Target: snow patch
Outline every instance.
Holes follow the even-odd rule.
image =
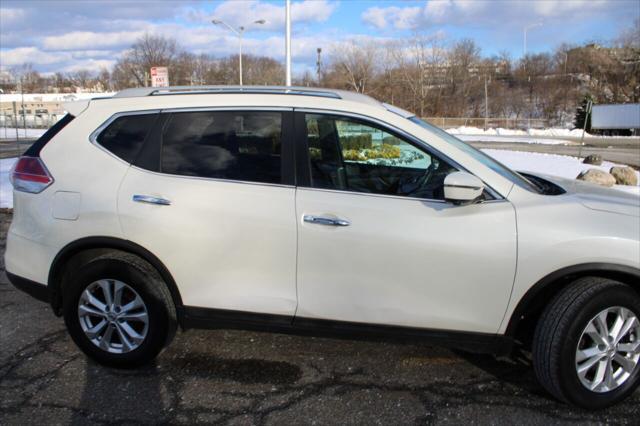
[[[578,129],[571,130],[562,128],[535,129],[523,130],[515,129],[493,128],[485,129],[469,126],[459,126],[461,127],[446,129],[448,133],[456,135],[475,135],[498,136],[530,136],[563,137],[582,137],[582,130]],[[584,137],[592,137],[594,136],[586,132]]]
[[[564,145],[575,144],[575,142],[561,139],[550,139],[538,137],[524,136],[506,136],[494,135],[496,136],[488,135],[475,135],[457,134],[456,137],[466,142],[485,142],[508,143],[544,144],[547,145]]]
[[[13,189],[9,179],[10,172],[13,166],[17,160],[17,158],[9,158],[5,159],[0,159],[0,208],[13,208]]]
[[[39,129],[27,128],[25,133],[25,128],[18,128],[17,132],[19,138],[38,138],[44,134],[48,129]],[[0,139],[16,139],[16,128],[12,127],[0,127]]]
[[[88,92],[84,93],[39,93],[25,94],[23,95],[19,93],[15,94],[0,94],[0,102],[14,102],[21,103],[24,95],[24,102],[67,102],[81,100],[87,100],[95,98],[111,97],[117,92]]]
[[[575,179],[582,171],[594,168],[607,172],[614,166],[620,166],[624,167],[625,165],[605,161],[599,166],[584,164],[581,158],[563,155],[527,152],[490,149],[483,149],[481,150],[513,170],[551,175],[569,179]],[[614,185],[615,189],[640,195],[640,186]],[[636,174],[640,180],[640,173],[636,170]]]

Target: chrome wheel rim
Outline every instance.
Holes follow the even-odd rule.
[[[78,314],[80,325],[86,336],[94,345],[107,352],[120,354],[129,352],[138,348],[146,338],[149,320],[147,308],[143,300],[133,288],[121,281],[110,279],[103,279],[91,283],[81,294],[78,304]]]
[[[631,376],[637,367],[640,356],[640,323],[636,315],[629,309],[618,306],[608,308],[597,314],[588,324],[583,331],[577,346],[575,360],[576,371],[582,385],[591,391],[598,393],[603,393],[611,391],[623,385]]]

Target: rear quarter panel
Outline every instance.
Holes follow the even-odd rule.
[[[46,284],[50,266],[57,253],[67,244],[81,238],[91,236],[108,236],[121,238],[122,234],[117,215],[117,190],[128,168],[128,164],[90,142],[89,135],[113,113],[110,109],[98,105],[72,121],[44,146],[40,155],[54,179],[53,184],[38,195],[14,191],[14,213],[9,232],[9,249],[7,255],[7,269],[26,278]],[[66,211],[65,215],[60,215],[59,211]],[[73,199],[73,205],[66,205]],[[55,219],[54,215],[65,219]]]

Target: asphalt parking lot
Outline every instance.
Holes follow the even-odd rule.
[[[210,423],[235,425],[272,424],[523,424],[596,423],[637,424],[640,413],[640,390],[624,403],[606,411],[594,413],[570,408],[551,399],[536,382],[526,356],[514,361],[420,345],[375,343],[236,331],[191,331],[178,333],[172,345],[161,354],[154,365],[138,370],[124,371],[105,368],[88,361],[67,336],[62,319],[53,316],[48,306],[14,289],[4,275],[4,261],[0,260],[0,425],[49,424],[89,424]],[[6,232],[11,215],[0,211],[0,254],[4,254]]]

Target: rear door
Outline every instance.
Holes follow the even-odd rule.
[[[444,200],[443,183],[446,175],[460,168],[454,163],[378,123],[344,115],[312,112],[296,115],[297,138],[300,148],[298,152],[301,185],[298,189],[296,200],[298,224],[298,309],[295,317],[377,324],[496,333],[505,312],[513,282],[516,263],[516,229],[514,208],[508,201],[485,195],[485,202],[459,207]]]
[[[295,193],[290,136],[293,112],[280,109],[243,110],[186,110],[164,111],[127,174],[119,190],[118,207],[123,233],[132,241],[143,246],[157,256],[170,271],[178,286],[185,306],[293,316],[296,308],[295,261],[296,251]]]

